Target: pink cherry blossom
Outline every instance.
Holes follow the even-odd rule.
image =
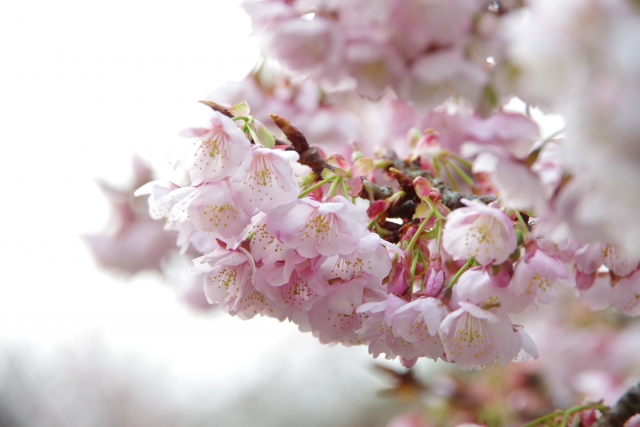
[[[184,159],[178,162],[176,166],[189,173],[193,187],[204,182],[210,182],[231,176],[250,148],[250,142],[244,134],[230,118],[218,112],[214,111],[210,120],[211,128],[190,128],[182,131],[181,136],[189,138],[199,138],[196,151],[191,159]]]
[[[535,248],[527,251],[526,255],[519,260],[516,266],[512,283],[516,290],[520,294],[531,294],[535,295],[538,301],[543,304],[549,304],[555,297],[555,292],[553,287],[559,283],[570,282],[571,278],[565,264],[559,259],[546,254],[543,250]]]
[[[316,272],[316,276],[319,282],[329,282],[335,279],[350,280],[358,275],[365,273],[369,274],[373,277],[380,283],[388,276],[391,269],[391,260],[388,252],[383,243],[386,243],[376,234],[371,233],[360,240],[358,244],[358,248],[350,254],[346,255],[337,255],[330,257],[323,261]]]
[[[172,211],[181,211],[187,213],[196,230],[212,233],[214,237],[230,238],[234,236],[239,236],[250,223],[250,216],[237,205],[227,182],[223,180],[204,184],[196,188],[191,188],[191,194],[175,205]],[[188,187],[180,190],[186,191]]]
[[[364,209],[354,205],[341,196],[335,196],[332,202],[322,203],[309,198],[300,199],[294,206],[282,206],[271,212],[267,225],[267,230],[278,237],[285,244],[295,249],[302,255],[308,258],[320,256],[348,255],[356,250],[361,239],[370,234],[366,228],[367,217]]]
[[[608,309],[611,305],[611,294],[613,289],[611,285],[611,279],[609,274],[605,273],[594,273],[595,277],[591,286],[584,288],[578,288],[578,295],[581,302],[594,311],[598,311]]]
[[[364,342],[356,331],[362,327],[362,316],[355,310],[372,297],[376,302],[384,299],[384,289],[369,276],[365,274],[346,282],[332,284],[332,288],[326,296],[318,298],[309,312],[308,317],[314,336],[318,337],[322,343],[335,343],[339,342],[345,345],[356,345]]]
[[[288,163],[298,161],[299,155],[294,151],[284,151],[265,148],[258,145],[253,145],[231,179],[234,196],[240,206],[246,211],[252,213],[256,208],[267,213],[278,206],[294,202],[298,197],[300,190],[292,168]]]
[[[493,308],[485,310],[470,302],[459,301],[460,308],[446,316],[440,327],[440,333],[448,360],[456,363],[461,370],[478,369],[494,363],[505,365],[517,356],[522,346],[522,338],[513,328],[511,321],[504,310],[500,308]]]
[[[224,310],[233,316],[237,315],[243,319],[249,319],[258,314],[283,319],[283,313],[269,300],[252,285],[252,277],[255,271],[255,265],[251,255],[243,249],[233,250],[218,248],[213,252],[193,260],[194,266],[197,270],[205,273],[204,287],[207,300],[212,304],[219,303]]]
[[[383,301],[366,303],[360,306],[358,310],[362,317],[362,328],[357,331],[369,344],[369,352],[375,359],[382,353],[388,359],[392,359],[399,356],[409,360],[418,357],[418,349],[413,346],[410,342],[398,335],[394,334],[388,322],[388,314],[394,312],[407,302],[393,294],[388,294],[387,299]]]
[[[499,209],[487,206],[476,200],[465,202],[467,207],[454,210],[448,215],[443,234],[443,248],[456,260],[465,259],[473,257],[482,265],[499,264],[505,261],[516,248],[516,239],[511,220],[506,214]]]
[[[304,269],[310,269],[309,263],[301,263],[293,266],[295,268],[287,268],[287,263],[281,261],[273,264],[268,264],[259,268],[254,275],[253,280],[254,285],[280,308],[290,317],[292,317],[292,310],[308,312],[316,301],[321,296],[310,284],[309,276],[314,272],[305,272]],[[295,264],[291,261],[289,264]]]
[[[478,267],[466,271],[462,274],[454,287],[451,302],[451,307],[457,307],[460,301],[465,301],[473,303],[481,307],[486,307],[497,306],[508,312],[521,312],[533,302],[535,295],[518,295],[515,288],[511,285],[504,287],[495,286],[489,274],[482,268]]]
[[[610,295],[610,301],[612,306],[613,306],[619,311],[630,316],[640,316],[640,271],[637,271],[619,281],[612,289]]]
[[[444,351],[442,343],[438,333],[440,325],[443,320],[451,311],[438,299],[429,297],[422,297],[404,304],[398,308],[388,316],[394,335],[396,335],[411,343],[418,351],[418,355],[427,357],[436,360],[443,355]]]

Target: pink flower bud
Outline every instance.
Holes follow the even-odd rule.
[[[379,214],[385,211],[389,208],[390,204],[390,203],[384,200],[377,200],[370,205],[367,210],[367,214],[370,219],[372,219],[377,218]]]
[[[389,277],[388,292],[393,293],[398,295],[402,295],[406,290],[409,286],[410,270],[404,263],[400,263],[395,266],[392,270]]]
[[[486,266],[486,270],[490,278],[492,284],[500,288],[506,288],[510,283],[514,273],[513,265],[509,260],[504,263],[499,265]]]
[[[421,198],[426,198],[430,197],[430,192],[433,188],[430,182],[425,178],[420,176],[416,178],[413,183],[417,196]]]
[[[428,277],[425,284],[424,295],[432,297],[437,297],[442,289],[444,282],[444,270],[430,269]]]
[[[575,272],[575,280],[577,289],[582,290],[587,290],[592,287],[595,282],[597,276],[597,272],[589,273],[585,273],[581,271],[576,269]]]

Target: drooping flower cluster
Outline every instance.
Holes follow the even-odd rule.
[[[185,130],[183,136],[197,138],[193,155],[173,163],[191,176],[191,187],[156,181],[143,186],[136,194],[150,194],[150,215],[167,220],[166,228],[178,231],[178,241],[184,252],[190,247],[203,255],[194,259],[194,269],[202,274],[207,299],[229,313],[247,319],[258,314],[293,321],[304,331],[312,331],[323,343],[366,344],[374,356],[398,357],[409,367],[421,356],[457,363],[461,369],[476,369],[494,363],[505,364],[538,356],[534,343],[521,326],[513,325],[508,313],[519,313],[531,304],[552,302],[558,283],[574,283],[565,263],[575,255],[579,265],[575,273],[582,290],[585,274],[592,274],[600,261],[625,277],[635,272],[638,260],[625,259],[610,245],[605,255],[584,261],[578,255],[590,249],[582,246],[563,258],[556,246],[534,237],[523,219],[524,212],[503,210],[492,195],[472,195],[485,192],[471,168],[471,162],[439,148],[437,131],[423,135],[432,139],[414,145],[411,161],[401,163],[359,158],[353,164],[337,153],[324,158],[307,144],[302,134],[284,118],[272,116],[292,145],[277,145],[261,123],[250,116],[245,103],[229,109],[215,104],[210,127]],[[375,175],[381,172],[394,178],[399,190],[379,186]],[[620,292],[611,294],[612,305],[632,315],[635,308],[615,301]],[[500,148],[483,147],[493,153],[513,148],[505,141]],[[459,188],[473,192],[464,198]],[[366,202],[356,203],[357,197],[370,200]],[[425,151],[424,143],[435,148]]]
[[[618,123],[598,108],[609,87],[605,80],[586,105],[598,128],[578,119],[574,104],[555,103],[553,92],[517,89],[547,72],[523,53],[528,39],[510,40],[508,26],[522,2],[411,0],[376,1],[256,0],[243,2],[266,53],[294,72],[307,75],[266,77],[272,70],[265,62],[243,81],[218,93],[233,107],[218,104],[219,98],[202,102],[214,110],[208,127],[187,129],[181,135],[194,141],[191,152],[172,164],[190,177],[188,187],[158,180],[139,188],[137,195],[149,195],[149,215],[166,221],[165,229],[177,231],[180,251],[194,255],[194,271],[200,273],[208,301],[245,320],[259,314],[293,322],[325,343],[364,344],[374,356],[397,357],[409,367],[421,356],[455,363],[463,370],[537,357],[537,348],[522,326],[513,324],[510,315],[554,300],[558,286],[573,286],[580,299],[595,310],[613,308],[632,317],[640,314],[640,249],[620,233],[620,224],[603,226],[610,198],[621,200],[614,184],[603,168],[592,174],[588,166],[598,162],[570,160],[581,135],[592,145],[619,135],[626,150],[636,130],[628,120]],[[529,115],[501,108],[511,90],[522,90],[523,97],[566,112],[574,120],[565,139],[541,137],[538,125]],[[603,24],[598,31],[613,40],[620,36],[608,24],[632,9],[615,0],[609,10],[603,1],[593,0],[586,7],[570,1],[567,9]],[[597,40],[586,37],[557,48],[576,49],[582,62],[604,49]],[[633,81],[635,62],[616,57],[626,81]],[[574,16],[551,22],[550,33],[565,34]],[[596,78],[587,73],[572,83],[581,89]],[[546,2],[538,3],[530,19],[536,21]],[[616,209],[614,217],[629,223],[629,214]],[[607,76],[615,71],[604,65],[595,72]],[[377,102],[360,100],[347,87]],[[581,91],[562,87],[568,97]],[[604,17],[587,13],[607,8]],[[572,67],[558,54],[562,67]],[[596,233],[589,234],[588,225],[596,225]],[[292,125],[302,123],[305,133]]]

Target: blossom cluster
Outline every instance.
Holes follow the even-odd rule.
[[[616,285],[609,293],[611,304],[625,313],[638,314],[634,276],[639,260],[626,257],[611,245],[589,245],[561,250],[547,240],[535,238],[519,210],[501,207],[489,189],[500,186],[499,173],[473,173],[473,163],[440,148],[436,130],[426,132],[415,142],[411,159],[405,162],[368,159],[357,154],[353,163],[337,153],[324,158],[307,144],[302,134],[284,118],[272,116],[292,144],[281,144],[252,116],[246,103],[240,103],[229,109],[215,103],[209,127],[186,129],[181,135],[195,139],[193,154],[174,163],[175,167],[189,174],[191,185],[183,187],[165,181],[152,181],[137,191],[137,195],[149,194],[150,216],[166,220],[166,228],[176,230],[182,251],[193,249],[203,255],[194,259],[194,271],[202,273],[207,301],[246,320],[258,314],[296,323],[302,331],[311,331],[322,343],[365,344],[374,356],[399,357],[409,367],[421,356],[454,362],[463,370],[537,357],[536,346],[522,327],[512,323],[508,313],[519,313],[532,304],[552,302],[558,283],[574,283],[587,300],[595,282],[603,264]],[[523,170],[532,175],[541,167],[538,160],[529,168],[511,152],[523,151],[517,141],[523,133],[506,133],[501,148],[479,140],[472,146],[476,163],[489,153],[498,163],[517,165],[506,168],[508,180],[522,180]],[[398,190],[376,185],[378,172],[394,177]],[[504,119],[519,123],[527,118],[512,114]],[[577,263],[573,276],[568,270],[567,263]],[[461,190],[471,190],[466,199]],[[540,193],[541,207],[546,198]]]
[[[636,105],[637,63],[623,55],[634,46],[610,23],[623,21],[630,29],[639,14],[622,0],[570,1],[556,19],[548,20],[550,1],[537,2],[522,25],[528,33],[517,37],[522,2],[461,0],[332,1],[328,0],[248,0],[243,3],[266,52],[293,75],[264,61],[244,80],[215,91],[205,103],[213,110],[209,126],[184,130],[181,135],[194,141],[191,151],[171,164],[189,176],[186,187],[169,181],[151,181],[135,193],[149,196],[149,215],[177,233],[177,244],[183,254],[191,254],[194,274],[200,274],[208,302],[246,320],[259,314],[296,323],[302,331],[311,331],[323,344],[368,345],[371,355],[398,358],[408,367],[421,357],[449,361],[466,370],[538,357],[537,347],[521,325],[514,324],[510,315],[553,302],[558,286],[571,287],[583,303],[595,310],[614,309],[629,316],[640,315],[640,249],[636,242],[635,194],[625,198],[637,172],[633,143],[638,128],[624,111],[612,118],[605,104],[619,110]],[[522,112],[510,111],[503,105],[510,95],[565,113],[568,123],[564,137],[542,135],[527,106]],[[548,44],[557,35],[562,41],[546,60],[538,62],[536,27],[550,26],[541,41]],[[607,52],[604,39],[621,45],[624,53],[592,71],[586,64]],[[559,73],[551,90],[536,91],[551,73],[582,66],[582,74]],[[579,21],[588,18],[594,21],[592,38],[575,35]],[[624,156],[621,188],[614,170],[619,156]],[[621,97],[623,107],[605,102],[608,96]],[[580,148],[597,146],[594,154]],[[557,101],[557,92],[571,101]],[[620,84],[610,83],[620,73]]]

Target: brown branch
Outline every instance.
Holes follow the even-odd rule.
[[[627,390],[610,411],[604,414],[598,421],[594,427],[622,427],[633,416],[640,413],[640,383]]]
[[[234,117],[232,113],[230,111],[228,107],[222,105],[212,101],[202,100],[198,101],[198,102],[208,106],[213,109],[213,110],[221,113],[230,118]]]
[[[270,116],[278,128],[280,128],[290,142],[293,148],[300,156],[299,162],[308,166],[317,174],[320,176],[324,169],[334,170],[330,165],[329,166],[315,148],[310,147],[304,135],[293,125],[287,120],[275,114],[270,114]]]

